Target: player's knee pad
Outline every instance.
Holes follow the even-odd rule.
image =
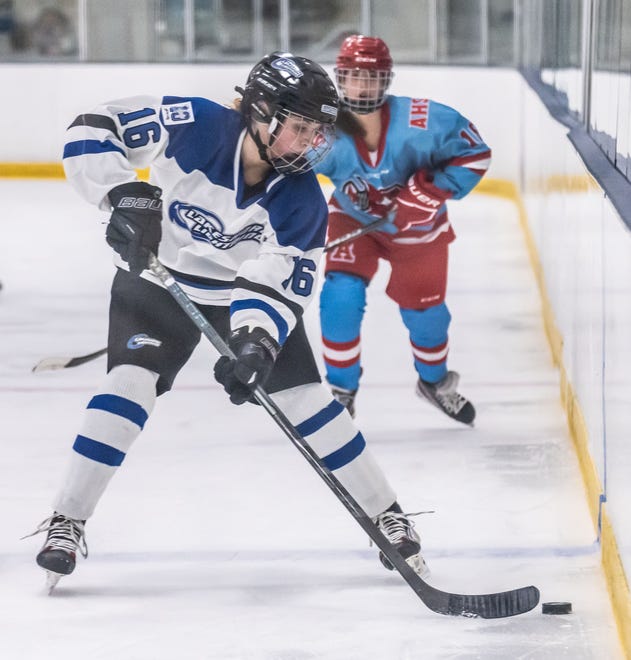
[[[410,334],[414,341],[422,345],[431,345],[435,343],[440,343],[446,339],[451,318],[447,305],[444,302],[439,305],[420,310],[400,308],[401,317]]]
[[[320,298],[320,313],[323,335],[332,341],[346,341],[358,336],[366,305],[366,284],[362,278],[342,272],[329,272],[326,276]]]

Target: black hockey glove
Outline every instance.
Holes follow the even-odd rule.
[[[149,252],[157,253],[161,237],[161,224],[162,214],[161,189],[146,182],[132,182],[117,186],[110,191],[108,196],[113,208],[112,214],[106,232],[106,242],[128,263],[131,272],[139,273],[147,267]]]
[[[279,344],[262,328],[254,328],[251,332],[244,327],[232,332],[228,342],[237,359],[221,356],[214,367],[214,374],[217,381],[224,386],[225,391],[230,395],[230,401],[238,406],[248,401],[253,401],[252,390],[256,385],[264,385],[273,367],[280,348]]]

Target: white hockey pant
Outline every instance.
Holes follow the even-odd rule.
[[[113,475],[122,462],[131,445],[142,429],[155,404],[157,374],[141,367],[130,365],[122,365],[114,368],[108,374],[101,387],[89,402],[78,434],[75,440],[70,461],[62,487],[54,502],[54,510],[73,519],[85,520],[90,517]]]
[[[333,398],[329,390],[321,384],[308,384],[273,394],[272,398],[329,469],[370,517],[374,517],[381,513],[396,500],[396,496],[381,469],[368,449],[362,434],[358,430],[347,410]]]

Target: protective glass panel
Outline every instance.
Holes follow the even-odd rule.
[[[155,20],[156,58],[161,61],[178,61],[186,58],[186,43],[184,5],[184,0],[160,0],[157,8]]]
[[[126,0],[87,0],[88,60],[107,62],[115,61],[140,62],[157,60],[159,52],[159,39],[156,25],[160,24],[160,15],[161,3],[157,0],[146,0],[142,2],[130,2]]]
[[[578,117],[582,110],[583,98],[583,79],[581,67],[582,27],[582,11],[581,4],[571,0],[557,0],[549,6],[554,12],[554,18],[549,14],[547,18],[554,23],[554,31],[553,46],[548,58],[551,67],[555,70],[553,83],[558,92],[563,103]]]
[[[393,0],[389,2],[374,2],[372,8],[372,16],[373,34],[380,37],[386,41],[396,64],[401,63],[429,63],[435,61],[435,0]]]
[[[613,164],[615,161],[618,99],[618,76],[620,61],[620,26],[622,15],[620,0],[602,0],[598,3],[594,33],[594,67],[592,73],[591,117],[590,133]]]
[[[518,61],[521,66],[527,69],[539,69],[541,65],[542,39],[540,28],[542,21],[542,0],[532,0],[532,2],[525,4],[524,0],[520,0],[520,21],[518,26],[520,38],[520,51],[518,54]]]
[[[482,12],[482,0],[446,0],[437,4],[438,34],[438,61],[453,63],[482,63],[485,59],[485,45],[483,41],[483,19],[486,20],[486,16]]]
[[[631,3],[623,2],[621,10],[621,39],[619,73],[618,77],[619,87],[617,121],[616,166],[627,178],[631,180]]]
[[[514,15],[513,0],[489,0],[488,5],[488,64],[508,66],[506,65],[512,65],[514,58]]]
[[[77,15],[77,0],[58,0],[54,3],[49,0],[0,0],[0,60],[60,61],[77,59],[78,54]]]
[[[315,3],[311,0],[290,0],[290,49],[295,53],[312,58],[319,61],[333,61],[344,38],[349,35],[361,32],[360,28],[361,6],[360,0],[319,0]]]
[[[210,60],[239,58],[253,59],[254,47],[254,3],[250,0],[232,0],[221,2],[215,2],[211,0],[203,0],[195,3],[196,55],[198,59]]]

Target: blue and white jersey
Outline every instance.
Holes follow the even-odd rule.
[[[318,172],[329,177],[335,186],[333,208],[339,208],[362,224],[373,222],[380,206],[386,208],[412,174],[422,169],[433,175],[433,184],[450,193],[451,198],[460,199],[473,189],[490,166],[491,152],[472,123],[451,107],[430,100],[388,95],[381,111],[382,131],[377,152],[369,152],[363,139],[338,130],[333,149],[317,167]],[[443,232],[447,223],[446,204],[443,204],[432,226],[414,227],[413,230],[438,233],[433,229],[440,226]],[[397,229],[391,222],[381,228],[388,233],[396,233]]]
[[[191,298],[201,304],[230,305],[232,329],[245,326],[264,328],[282,345],[313,296],[318,261],[321,257],[326,234],[327,208],[314,172],[285,177],[273,171],[260,187],[246,189],[240,155],[247,128],[239,112],[202,98],[136,97],[107,103],[77,118],[68,129],[63,162],[68,180],[86,200],[107,211],[111,210],[107,195],[114,186],[138,180],[135,169],[151,166],[150,182],[163,190],[162,236],[158,256]],[[141,277],[159,283],[148,270]],[[117,265],[127,267],[119,259]]]

